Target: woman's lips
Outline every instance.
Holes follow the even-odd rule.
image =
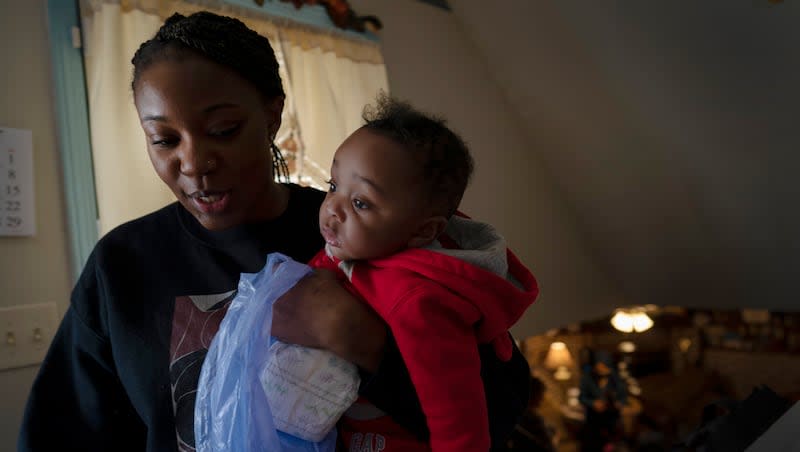
[[[229,191],[200,191],[192,193],[189,197],[196,208],[200,211],[206,214],[215,214],[224,211],[229,203],[230,199],[230,195]]]
[[[321,234],[326,242],[328,244],[335,247],[339,247],[340,243],[335,234],[329,227],[323,226],[320,230]]]

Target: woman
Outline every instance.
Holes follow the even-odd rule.
[[[168,19],[153,39],[143,43],[134,57],[133,93],[150,157],[157,174],[171,189],[179,202],[116,228],[98,242],[72,294],[71,303],[32,389],[20,435],[19,450],[194,450],[194,396],[203,359],[237,286],[240,273],[259,271],[268,253],[279,252],[305,262],[324,244],[317,228],[317,214],[325,193],[273,180],[286,168],[273,140],[279,126],[284,97],[277,62],[269,42],[237,20],[202,12],[186,17],[177,14]],[[357,364],[362,371],[362,395],[417,435],[425,437],[425,424],[411,382],[390,336],[381,320],[336,283],[330,275],[319,273],[304,280],[275,305],[272,333],[282,340],[331,351]],[[518,351],[510,363],[499,363],[489,348],[482,359],[493,437],[501,443],[523,409],[527,366]]]

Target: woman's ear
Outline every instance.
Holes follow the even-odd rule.
[[[426,219],[422,222],[410,239],[408,243],[408,248],[416,248],[425,246],[431,243],[445,230],[448,220],[443,216],[434,216]]]
[[[264,103],[264,107],[267,121],[268,133],[270,141],[274,139],[281,125],[281,119],[285,98],[284,96],[278,96]]]

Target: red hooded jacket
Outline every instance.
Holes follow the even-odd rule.
[[[490,446],[487,408],[480,373],[481,364],[476,344],[491,342],[501,360],[511,359],[512,345],[508,331],[538,295],[538,285],[532,274],[505,245],[505,241],[489,225],[454,216],[443,236],[432,247],[407,249],[388,257],[368,261],[342,262],[330,257],[322,250],[309,265],[344,272],[352,287],[388,324],[414,384],[430,431],[430,448],[435,452],[487,452]],[[398,450],[408,451],[409,444],[392,444],[392,427],[386,432],[361,432],[361,438],[382,436],[379,450],[387,452]],[[353,432],[342,431],[348,446]],[[342,423],[349,422],[346,413]],[[358,450],[368,450],[356,444]]]

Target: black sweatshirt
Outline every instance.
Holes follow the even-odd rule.
[[[263,266],[268,253],[279,252],[305,263],[324,245],[318,229],[318,210],[325,193],[292,185],[288,209],[277,219],[216,232],[206,230],[177,202],[153,213],[115,228],[97,243],[72,293],[71,303],[33,385],[24,416],[18,446],[19,450],[145,451],[194,450],[194,408],[195,394],[203,359],[230,301],[235,295],[240,273],[257,273]],[[490,346],[481,352],[493,443],[498,444],[507,436],[527,403],[528,365],[517,350],[510,363],[499,363]],[[376,375],[362,374],[362,395],[423,438],[427,435],[424,418],[404,364],[390,338],[383,361]]]

